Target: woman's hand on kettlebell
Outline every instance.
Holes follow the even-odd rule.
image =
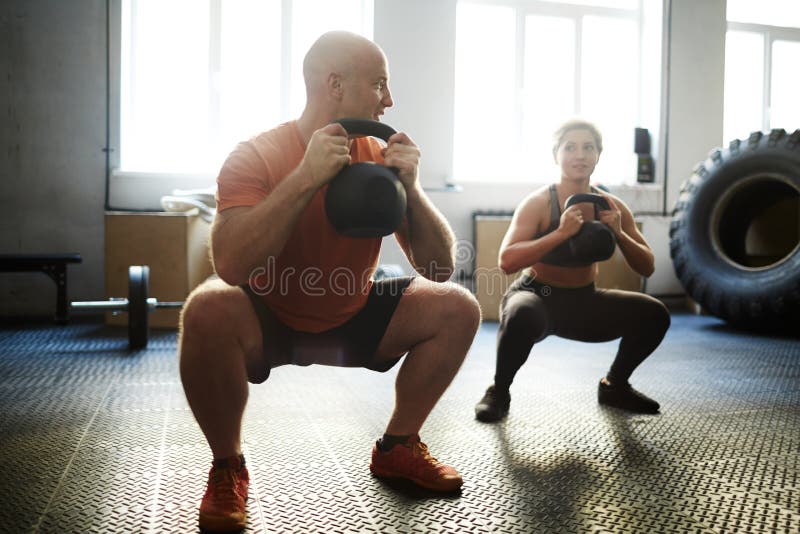
[[[621,232],[621,213],[616,204],[608,195],[602,195],[608,202],[610,209],[608,210],[603,210],[599,211],[599,220],[610,228],[618,237]]]
[[[565,234],[567,238],[571,237],[578,233],[583,223],[583,214],[576,204],[568,208],[562,213],[558,230],[559,230]]]
[[[398,175],[408,193],[416,185],[418,178],[418,169],[420,156],[420,152],[418,147],[408,135],[402,132],[399,132],[389,137],[387,147],[382,150],[382,154],[384,158],[384,165],[398,169]]]
[[[302,163],[310,174],[315,186],[322,186],[335,176],[342,168],[351,163],[350,148],[350,143],[347,132],[341,124],[331,123],[313,133],[309,141]]]

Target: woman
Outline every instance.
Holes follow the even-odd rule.
[[[555,131],[553,153],[562,173],[559,183],[537,190],[524,199],[517,208],[500,248],[499,266],[508,275],[525,268],[523,275],[509,288],[501,303],[495,380],[475,408],[477,419],[487,422],[497,421],[508,413],[510,402],[509,389],[516,373],[526,360],[533,345],[551,334],[584,342],[603,342],[622,338],[612,367],[598,385],[598,399],[600,403],[642,413],[658,413],[659,404],[631,387],[628,380],[633,371],[660,343],[670,324],[669,313],[660,301],[641,293],[615,290],[596,289],[594,283],[597,273],[597,263],[576,267],[567,267],[544,262],[545,256],[580,230],[583,223],[594,219],[594,204],[582,203],[564,209],[566,198],[579,193],[600,192],[590,186],[590,179],[602,151],[602,136],[594,125],[582,120],[570,120]],[[643,276],[649,277],[654,269],[654,255],[636,226],[630,209],[618,197],[603,193],[611,209],[599,211],[599,220],[613,231],[619,248],[632,269]]]

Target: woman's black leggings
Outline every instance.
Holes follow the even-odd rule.
[[[527,359],[533,344],[552,334],[565,338],[586,342],[605,342],[621,337],[616,357],[607,375],[611,382],[625,383],[637,366],[649,356],[661,342],[670,324],[670,316],[665,306],[656,299],[641,293],[617,290],[596,289],[594,284],[577,288],[561,288],[548,286],[523,274],[507,291],[501,303],[497,350],[495,385],[498,389],[508,389],[516,373]]]

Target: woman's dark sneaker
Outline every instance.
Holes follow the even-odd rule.
[[[510,403],[510,394],[508,390],[497,390],[493,384],[486,391],[483,397],[475,407],[475,415],[478,420],[484,422],[495,422],[503,418],[508,414]]]
[[[638,413],[654,414],[659,412],[660,407],[659,403],[634,389],[629,383],[608,385],[604,384],[601,380],[598,387],[598,403]]]

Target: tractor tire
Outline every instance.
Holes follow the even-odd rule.
[[[739,328],[800,331],[800,196],[800,128],[789,135],[782,129],[775,129],[768,133],[754,132],[745,140],[733,140],[727,149],[713,149],[706,160],[695,167],[693,174],[682,186],[670,226],[670,252],[675,273],[688,294],[708,312]]]

